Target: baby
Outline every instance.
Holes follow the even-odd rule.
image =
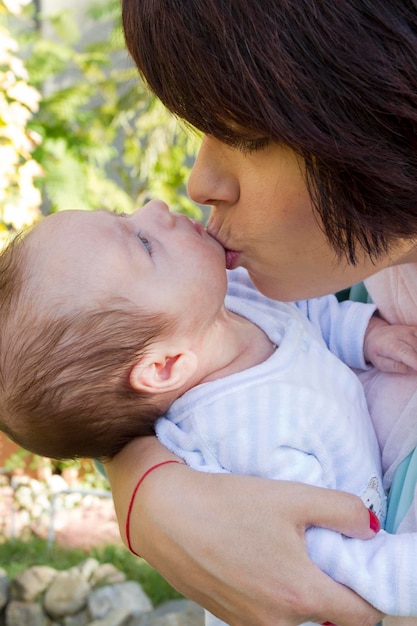
[[[296,303],[282,303],[268,299],[255,290],[244,269],[226,273],[224,249],[196,222],[170,212],[164,203],[153,201],[129,216],[105,212],[66,211],[49,216],[24,236],[14,241],[0,256],[0,428],[22,446],[38,454],[59,458],[87,457],[110,458],[135,436],[156,433],[162,442],[195,469],[211,472],[238,472],[279,479],[294,480],[358,494],[383,524],[385,512],[379,450],[360,382],[350,368],[367,369],[369,363],[389,373],[417,370],[417,327],[392,326],[374,314],[376,306],[351,302],[340,303],[332,296]],[[394,536],[381,531],[373,541],[353,540],[324,529],[312,528],[306,533],[310,554],[320,568],[357,592],[383,612],[393,614],[417,613],[417,592],[409,582],[417,579],[415,535]],[[399,605],[392,589],[404,586]]]

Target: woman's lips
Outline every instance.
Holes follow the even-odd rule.
[[[226,268],[230,270],[234,269],[238,266],[238,262],[240,255],[240,253],[236,251],[226,249]]]
[[[220,244],[224,249],[225,253],[226,265],[226,269],[232,270],[239,266],[239,260],[241,253],[237,251],[225,248],[221,241],[213,234],[210,231],[210,229],[206,228],[206,232]]]

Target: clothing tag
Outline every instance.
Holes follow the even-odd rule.
[[[360,496],[365,505],[369,510],[373,511],[380,521],[382,526],[384,524],[386,512],[386,497],[381,482],[376,476],[375,476],[370,479],[366,488]]]

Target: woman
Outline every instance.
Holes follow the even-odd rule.
[[[283,300],[309,298],[342,289],[384,268],[417,260],[417,4],[408,0],[261,0],[123,0],[124,29],[128,49],[149,86],[171,111],[205,134],[189,183],[189,194],[195,201],[213,206],[207,229],[226,247],[229,267],[246,266],[257,287],[268,296]],[[359,598],[315,570],[304,551],[303,532],[310,525],[326,526],[352,536],[372,537],[367,511],[351,496],[294,485],[235,476],[196,475],[186,467],[171,463],[148,474],[133,502],[130,528],[132,545],[175,586],[227,622],[241,626],[298,624],[307,620],[335,622],[341,626],[377,623],[379,616]],[[160,462],[174,458],[152,438],[133,442],[107,467],[122,528],[132,492],[140,476]]]

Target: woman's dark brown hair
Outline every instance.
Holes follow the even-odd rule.
[[[329,241],[337,252],[355,263],[359,244],[373,258],[386,250],[397,238],[415,238],[417,234],[417,2],[410,0],[122,0],[124,32],[128,48],[140,72],[152,90],[173,113],[200,130],[229,144],[250,150],[251,138],[266,138],[286,144],[305,159],[307,184]]]

